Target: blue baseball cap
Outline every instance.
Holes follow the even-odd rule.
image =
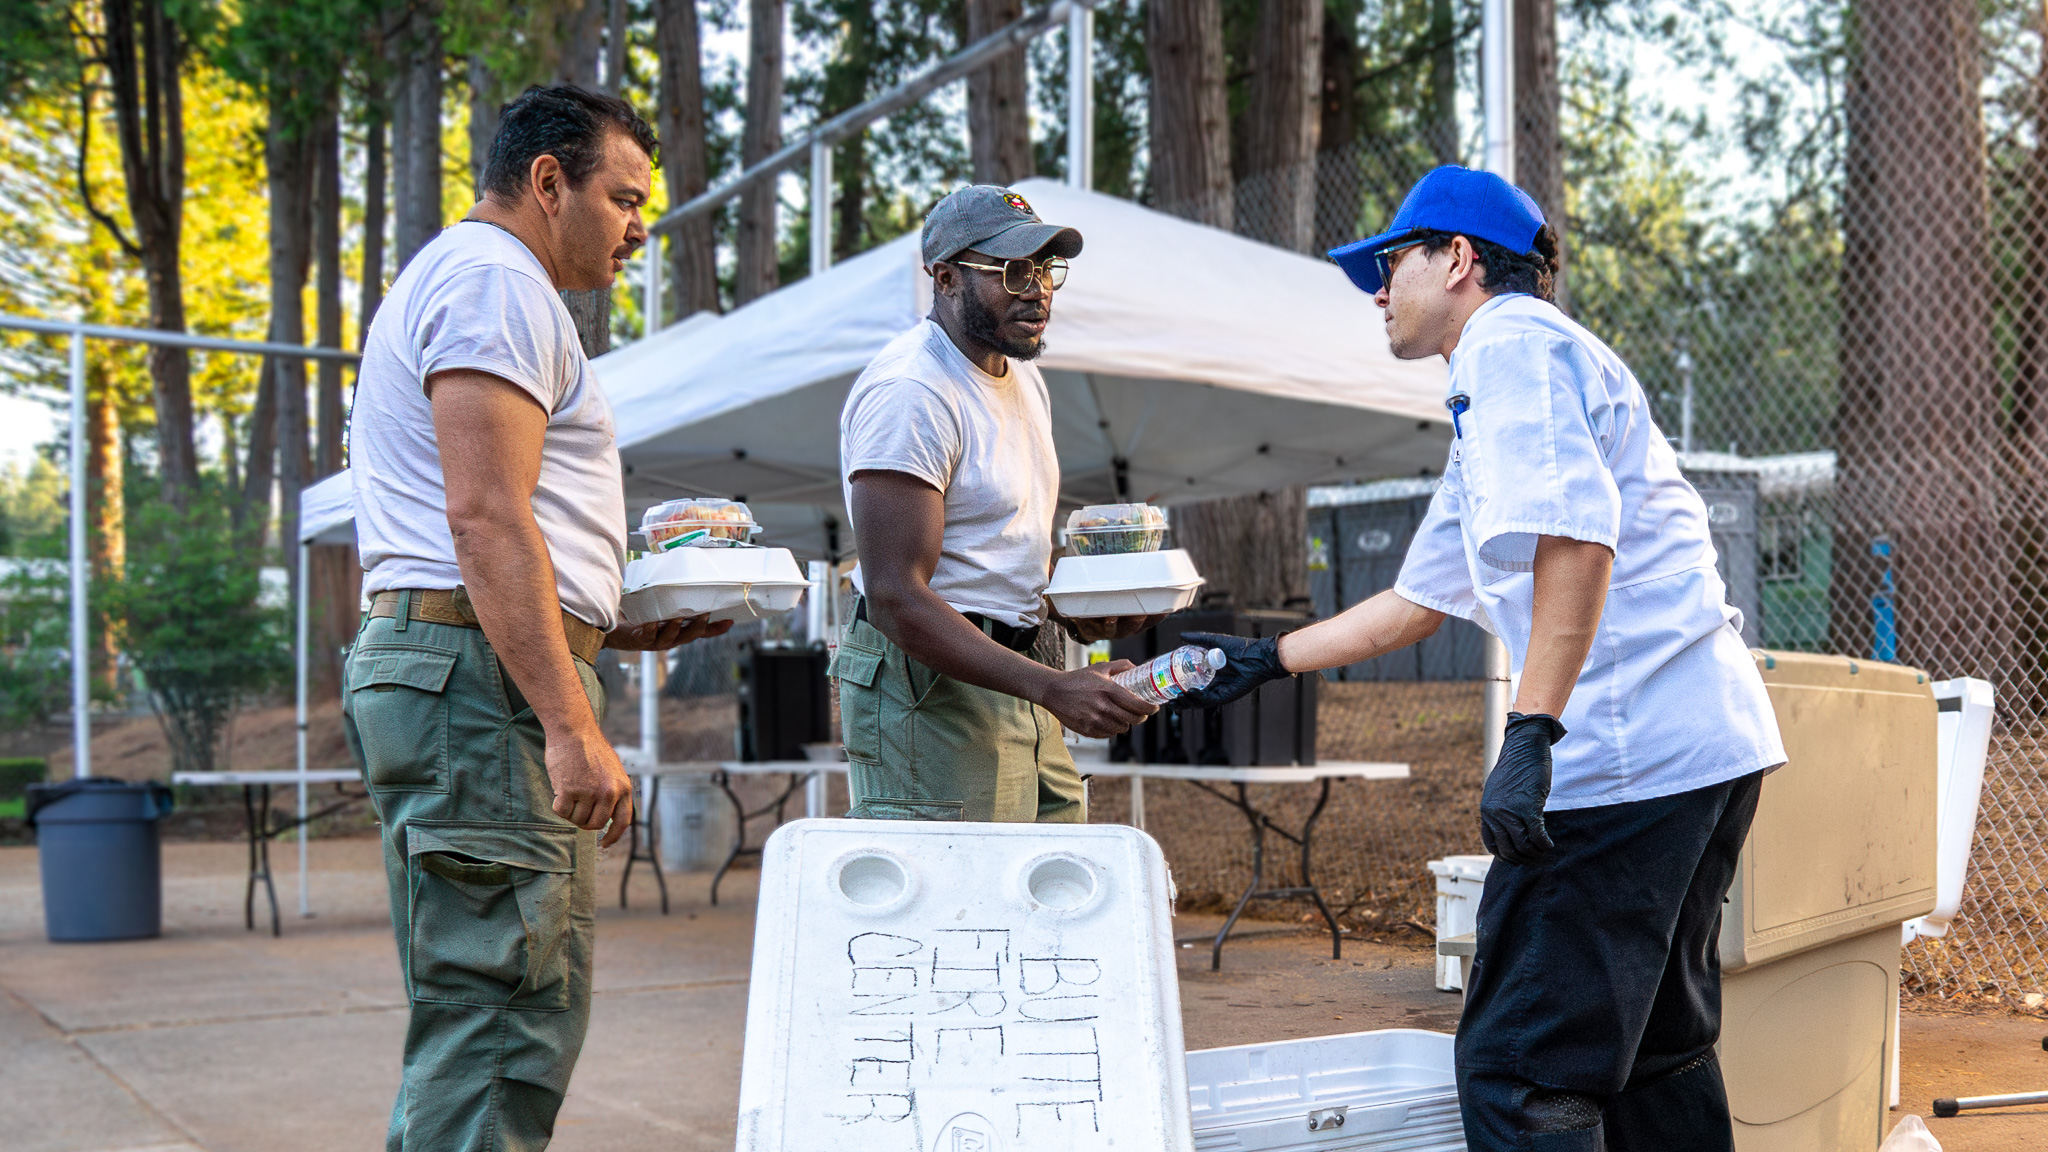
[[[1447,165],[1436,168],[1420,179],[1406,196],[1391,226],[1380,234],[1332,249],[1327,253],[1362,291],[1374,295],[1383,287],[1377,259],[1380,253],[1423,231],[1452,232],[1495,243],[1517,254],[1532,251],[1537,233],[1546,222],[1541,210],[1529,195],[1494,173]]]

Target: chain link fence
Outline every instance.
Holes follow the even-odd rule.
[[[1724,556],[1751,585],[1752,640],[1766,648],[1847,653],[1993,682],[1999,705],[1963,908],[1951,935],[1909,947],[1907,985],[1914,994],[2032,1006],[2048,988],[2048,404],[2048,45],[2040,6],[1867,2],[1845,8],[1837,77],[1799,152],[1806,176],[1747,199],[1597,168],[1599,149],[1565,140],[1569,214],[1564,306],[1631,364],[1696,485],[1753,494],[1726,514],[1753,512],[1753,555]],[[1410,184],[1442,156],[1441,142],[1423,129],[1362,140],[1318,154],[1313,164],[1239,181],[1228,216],[1239,234],[1311,254],[1384,227]],[[1355,921],[1399,922],[1426,908],[1425,852],[1470,851],[1475,788],[1448,766],[1425,783],[1459,811],[1438,838],[1352,805],[1336,811],[1324,870],[1350,888]],[[1200,850],[1222,866],[1229,852],[1220,822]],[[1417,692],[1428,685],[1343,685],[1347,691]],[[1346,705],[1361,715],[1398,716],[1402,705]],[[1378,746],[1386,734],[1365,721],[1357,737]]]

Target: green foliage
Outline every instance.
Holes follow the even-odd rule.
[[[44,781],[47,777],[47,761],[40,757],[17,757],[13,758],[0,758],[0,801],[17,800],[24,795],[27,784]]]
[[[0,466],[0,557],[61,558],[67,554],[67,482],[53,462],[38,455],[25,468],[14,464]]]
[[[8,0],[0,5],[0,108],[11,108],[18,99],[36,90],[60,83],[78,68],[68,21],[68,6],[51,0]]]
[[[19,729],[39,724],[66,706],[69,680],[68,631],[68,585],[64,566],[52,560],[0,561],[0,626],[0,688],[0,729]]]
[[[213,768],[227,721],[239,703],[284,683],[291,666],[284,613],[259,605],[260,577],[254,549],[235,531],[230,510],[232,494],[209,489],[182,513],[166,504],[145,505],[131,515],[126,576],[104,594],[110,613],[122,623],[126,650],[145,686],[172,749],[175,770],[208,770]]]

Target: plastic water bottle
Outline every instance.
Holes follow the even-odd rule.
[[[1220,649],[1185,645],[1140,666],[1115,675],[1112,680],[1142,700],[1154,705],[1162,705],[1187,693],[1201,690],[1210,684],[1227,662],[1226,654]]]

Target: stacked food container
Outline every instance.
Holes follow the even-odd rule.
[[[790,550],[757,546],[750,542],[759,529],[745,503],[713,499],[671,500],[650,507],[643,516],[640,531],[652,553],[627,563],[620,610],[624,623],[636,625],[671,619],[709,616],[712,622],[770,617],[795,609],[808,585]]]
[[[1143,502],[1086,506],[1071,513],[1064,536],[1071,554],[1059,559],[1046,593],[1056,610],[1067,618],[1092,618],[1170,613],[1191,605],[1203,581],[1185,550],[1164,548],[1168,526],[1164,511]]]

